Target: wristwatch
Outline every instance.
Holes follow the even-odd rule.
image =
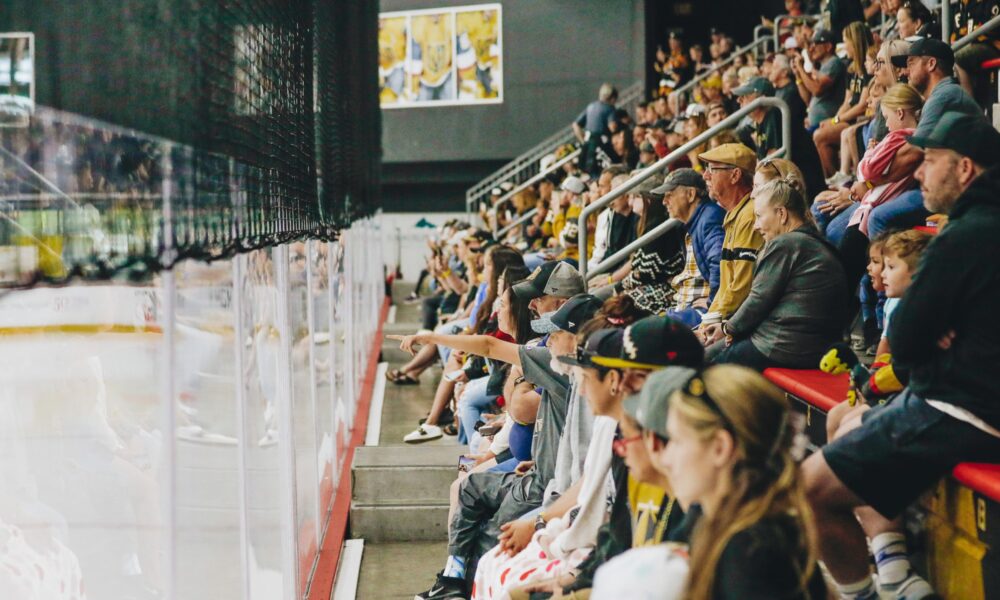
[[[535,531],[538,531],[546,527],[547,523],[543,515],[541,513],[536,516],[534,526]]]

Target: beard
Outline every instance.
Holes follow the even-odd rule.
[[[954,171],[949,171],[945,179],[935,186],[933,190],[927,188],[922,185],[922,191],[924,195],[924,205],[926,209],[933,213],[949,213],[962,192],[961,188],[957,175]]]

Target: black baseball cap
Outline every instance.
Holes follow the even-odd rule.
[[[983,167],[993,167],[1000,163],[1000,134],[983,116],[949,111],[944,114],[930,132],[924,135],[911,135],[906,138],[909,143],[922,149],[934,148],[952,150],[961,155],[969,158]]]
[[[705,182],[703,176],[693,169],[689,168],[682,168],[673,171],[668,174],[661,185],[650,192],[654,195],[662,196],[678,187],[692,187],[702,191],[707,191],[707,187]]]
[[[815,44],[824,43],[836,44],[836,36],[828,29],[819,28],[814,31],[811,42]]]
[[[938,39],[932,38],[922,38],[911,43],[907,52],[899,55],[892,56],[891,59],[893,66],[900,68],[907,66],[907,58],[911,56],[918,57],[931,57],[936,58],[945,71],[950,71],[954,64],[954,53],[950,45]]]
[[[671,365],[700,367],[704,359],[704,348],[689,327],[666,316],[651,316],[640,320],[625,329],[623,334],[622,351],[618,356],[610,357],[604,355],[592,357],[593,362],[601,366],[612,368],[658,369]]]
[[[528,300],[548,296],[569,298],[586,291],[586,286],[580,273],[571,265],[562,261],[549,261],[536,268],[525,280],[512,286],[512,291],[519,299]]]
[[[671,122],[665,119],[656,119],[652,126],[652,129],[658,129],[666,131],[671,129]]]
[[[583,346],[578,346],[575,354],[559,356],[558,360],[566,365],[590,368],[599,368],[596,359],[603,357],[614,357],[621,354],[624,332],[621,328],[606,328],[594,332],[589,335]]]
[[[557,331],[565,331],[576,334],[583,324],[592,319],[595,314],[599,311],[603,304],[602,300],[590,294],[578,294],[570,299],[557,310],[543,315],[538,319],[533,320],[531,324],[532,330],[540,334],[545,334]]]

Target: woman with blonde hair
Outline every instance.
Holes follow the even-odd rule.
[[[780,158],[769,158],[759,162],[758,161],[753,180],[753,186],[755,190],[761,187],[768,182],[778,179],[784,180],[792,185],[802,194],[805,195],[806,189],[804,176],[802,172],[796,164],[786,159]]]
[[[817,561],[817,539],[798,464],[803,450],[799,428],[784,395],[756,372],[737,366],[713,366],[701,372],[685,368],[686,381],[662,401],[668,402],[665,445],[651,455],[655,466],[665,474],[680,505],[689,507],[689,521],[693,521],[687,553],[670,545],[633,550],[609,562],[596,575],[593,598],[609,598],[640,577],[651,578],[662,572],[677,574],[669,586],[661,585],[656,597],[697,599],[778,598],[785,600],[821,600],[828,596]],[[683,579],[686,571],[686,581],[679,587],[675,579]]]
[[[684,124],[684,134],[687,141],[690,141],[708,129],[707,116],[703,113],[694,113],[688,117]],[[694,170],[701,173],[704,168],[697,156],[709,150],[707,142],[688,153],[688,157]]]

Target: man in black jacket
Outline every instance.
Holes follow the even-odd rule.
[[[1000,323],[995,308],[1000,292],[1000,182],[1000,134],[979,117],[949,111],[927,135],[909,137],[908,142],[925,150],[925,160],[915,175],[922,187],[928,211],[948,214],[951,220],[925,251],[912,282],[893,315],[889,338],[896,363],[911,370],[910,386],[886,406],[865,412],[859,426],[809,458],[804,465],[807,489],[814,510],[823,559],[844,598],[874,598],[864,537],[871,537],[882,589],[907,598],[924,598],[933,592],[909,567],[904,540],[892,521],[914,500],[960,462],[995,462],[1000,455],[1000,379],[991,367],[1000,364]]]

